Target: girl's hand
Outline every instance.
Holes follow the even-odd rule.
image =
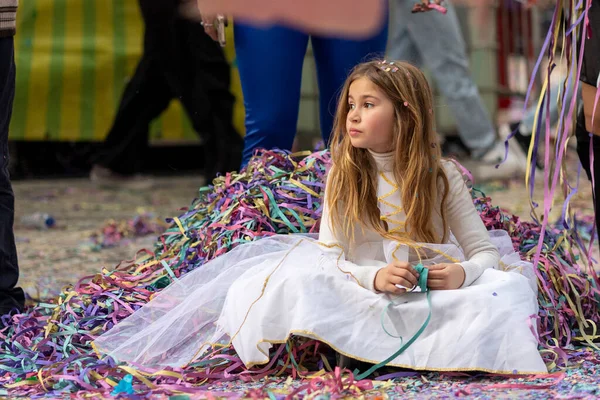
[[[465,279],[465,272],[463,268],[460,264],[439,264],[427,267],[429,271],[428,274],[427,285],[430,290],[448,290],[457,289],[461,287]]]
[[[419,276],[417,272],[409,263],[405,262],[396,261],[379,270],[376,275],[374,285],[376,291],[395,294],[405,293],[406,289],[399,288],[395,285],[400,285],[410,289],[411,288],[417,285]]]

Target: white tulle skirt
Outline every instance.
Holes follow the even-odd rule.
[[[425,293],[411,293],[395,296],[374,293],[363,288],[350,276],[342,271],[345,260],[324,247],[313,237],[302,235],[279,235],[242,245],[189,273],[162,291],[150,302],[94,341],[95,348],[121,362],[132,362],[155,367],[183,367],[198,358],[216,344],[231,343],[246,366],[266,363],[272,343],[284,343],[291,334],[320,340],[344,355],[374,363],[382,362],[402,346],[401,336],[405,343],[419,330],[430,311]],[[538,351],[535,325],[530,318],[538,313],[536,278],[531,263],[523,262],[513,250],[508,235],[502,231],[492,231],[491,235],[501,254],[500,269],[489,269],[469,287],[456,290],[431,292],[431,320],[417,340],[388,365],[408,368],[449,371],[474,370],[503,373],[540,373],[548,371]],[[444,253],[463,260],[462,252],[456,245],[433,245]],[[428,265],[447,261],[440,255],[423,264]],[[386,264],[374,257],[369,264]],[[394,304],[386,309],[391,300]]]

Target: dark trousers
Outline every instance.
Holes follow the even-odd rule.
[[[599,239],[600,237],[600,205],[598,202],[600,198],[600,136],[593,136],[592,145],[592,151],[594,158],[594,165],[590,167],[590,138],[585,127],[585,117],[582,108],[578,115],[576,128],[577,146],[577,152],[582,166],[586,172],[588,179],[592,182],[592,175],[593,173],[594,182],[593,199],[594,203],[596,227],[598,234]]]
[[[14,214],[14,195],[12,190],[8,168],[9,157],[8,152],[8,134],[15,88],[15,77],[14,46],[12,37],[0,38],[0,315],[4,315],[15,308],[21,310],[24,306],[24,293],[22,289],[16,287],[19,275],[17,255],[13,230]]]
[[[145,25],[144,52],[133,77],[126,87],[112,127],[104,144],[104,149],[96,161],[99,164],[121,174],[134,174],[141,169],[142,156],[148,147],[149,135],[149,123],[166,109],[173,98],[181,102],[195,129],[202,137],[205,149],[204,160],[207,175],[237,169],[241,155],[242,140],[233,126],[233,109],[235,98],[229,91],[230,79],[230,68],[219,45],[207,36],[199,23],[182,18],[179,11],[180,0],[138,0]]]
[[[580,80],[593,86],[597,85],[598,78],[600,71],[600,0],[593,0],[591,7],[588,12],[589,24],[585,37],[586,38]],[[591,36],[587,34],[591,32]]]
[[[593,176],[595,185],[593,195],[596,225],[599,239],[600,241],[600,206],[599,202],[600,198],[600,136],[593,136],[592,145],[592,152],[594,159],[594,165],[590,167],[590,138],[585,126],[585,117],[582,109],[578,112],[576,128],[577,146],[577,150],[581,163],[587,174],[589,180],[591,181]],[[588,14],[590,21],[590,26],[591,36],[586,38],[581,75],[581,81],[596,87],[598,77],[600,70],[600,40],[598,37],[600,34],[600,0],[594,0]]]

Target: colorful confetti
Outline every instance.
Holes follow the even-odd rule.
[[[133,376],[132,388],[139,394],[151,398],[167,398],[176,394],[212,398],[281,398],[292,394],[300,398],[336,398],[364,396],[375,399],[396,396],[439,395],[443,398],[468,395],[484,399],[496,392],[517,391],[521,399],[530,392],[549,394],[594,396],[600,383],[597,372],[600,354],[593,349],[579,347],[584,321],[598,322],[598,300],[592,289],[595,281],[570,260],[571,239],[553,231],[547,232],[540,265],[540,340],[547,361],[557,374],[540,377],[472,375],[402,372],[391,373],[391,382],[355,381],[353,377],[332,368],[334,356],[328,348],[315,341],[293,337],[288,344],[275,347],[269,364],[247,370],[230,347],[205,355],[185,369],[152,370],[134,365],[117,365],[109,358],[99,359],[91,347],[93,339],[148,302],[152,295],[168,285],[170,281],[241,244],[277,233],[317,232],[321,209],[321,198],[329,156],[325,151],[309,154],[292,155],[279,151],[264,151],[255,156],[243,172],[216,178],[213,186],[200,189],[199,196],[183,214],[171,220],[171,227],[159,237],[154,251],[140,250],[135,261],[124,262],[111,271],[104,269],[98,274],[81,279],[77,284],[64,288],[58,297],[41,303],[21,314],[2,321],[9,326],[0,330],[0,383],[4,386],[0,395],[39,397],[57,397],[68,395],[72,398],[107,397],[127,374]],[[530,258],[539,238],[541,226],[523,222],[491,205],[490,199],[473,194],[475,203],[487,227],[506,229],[513,238],[513,243],[525,258]]]
[[[98,232],[91,235],[90,239],[93,245],[94,249],[98,250],[117,246],[122,244],[126,241],[134,238],[163,233],[167,229],[169,225],[163,221],[155,217],[150,213],[141,213],[130,220],[122,221],[109,220]]]

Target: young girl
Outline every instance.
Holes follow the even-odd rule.
[[[546,367],[537,350],[535,323],[530,319],[537,314],[536,283],[531,264],[521,262],[505,232],[493,232],[494,245],[474,207],[468,190],[454,164],[442,160],[434,131],[431,91],[422,73],[410,64],[376,61],[358,65],[347,80],[340,99],[331,146],[333,163],[328,177],[319,239],[304,235],[280,235],[245,244],[187,274],[139,310],[95,341],[95,348],[120,360],[152,366],[185,366],[213,347],[231,343],[246,366],[267,363],[272,343],[284,343],[292,334],[324,341],[342,355],[365,362],[431,370],[475,370],[503,373],[546,373]]]

